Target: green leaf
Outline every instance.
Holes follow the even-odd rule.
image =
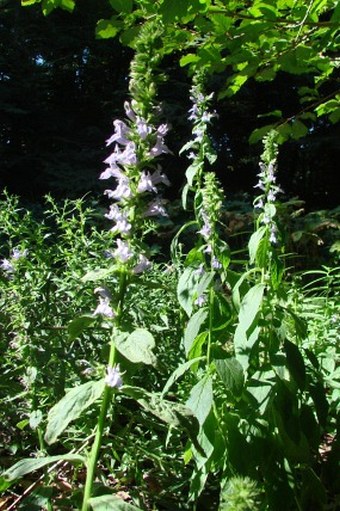
[[[187,356],[189,360],[190,359],[196,358],[201,356],[202,352],[202,348],[203,346],[206,342],[208,337],[208,333],[206,330],[205,332],[201,332],[194,340],[190,349]],[[194,371],[196,371],[198,367],[198,362],[193,368]]]
[[[198,55],[192,54],[191,53],[181,57],[181,58],[179,62],[180,66],[183,67],[189,64],[196,63],[200,60],[200,57]]]
[[[243,298],[241,304],[239,315],[239,323],[245,331],[251,326],[254,320],[260,309],[262,302],[265,286],[264,284],[259,283],[252,287],[246,294]]]
[[[70,340],[74,340],[75,339],[90,325],[96,321],[96,317],[92,315],[83,315],[76,318],[75,318],[69,323],[68,327],[68,331],[70,339]]]
[[[155,341],[153,335],[147,330],[140,328],[138,328],[130,334],[122,333],[114,339],[115,344],[119,352],[132,363],[143,363],[149,365],[156,365],[157,361],[155,356],[152,352],[152,350],[155,346]]]
[[[40,3],[42,1],[40,0],[21,0],[21,6],[23,6],[23,7],[32,5],[36,3]]]
[[[296,120],[292,123],[291,128],[291,135],[293,139],[297,140],[302,137],[303,137],[308,134],[308,129],[306,125],[299,120]]]
[[[259,128],[255,129],[251,134],[248,139],[250,144],[253,144],[258,142],[262,140],[264,136],[268,134],[274,127],[275,129],[275,124],[270,124]]]
[[[95,402],[102,395],[105,384],[103,379],[99,381],[91,381],[70,390],[65,395],[50,411],[48,415],[48,421],[45,436],[45,440],[49,445],[55,442],[59,436],[67,427],[70,422],[78,418],[84,410],[85,410]]]
[[[203,294],[209,285],[213,277],[213,273],[206,273],[201,276],[198,274],[197,269],[188,267],[184,271],[180,277],[178,283],[177,290],[177,294],[178,300],[180,304],[187,314],[189,316],[191,316],[193,305],[194,299]]]
[[[68,11],[69,12],[73,12],[73,11],[75,7],[75,0],[61,0],[60,3],[60,7],[63,9]]]
[[[284,347],[287,359],[287,367],[291,375],[301,390],[304,390],[306,385],[306,371],[304,361],[299,349],[296,345],[286,339],[284,343]]]
[[[248,243],[249,257],[249,261],[252,265],[255,261],[260,242],[264,236],[266,232],[266,226],[262,226],[254,232],[250,238]]]
[[[42,412],[39,410],[35,410],[33,411],[32,411],[29,417],[29,424],[32,430],[33,428],[33,430],[37,429],[43,418]]]
[[[218,359],[214,360],[215,365],[218,373],[225,386],[233,395],[238,396],[242,393],[244,382],[244,374],[242,366],[236,358],[232,357],[233,358],[222,359]]]
[[[89,502],[93,510],[94,511],[141,511],[140,508],[133,505],[125,502],[117,496],[113,495],[100,495],[102,496],[90,498]]]
[[[175,382],[194,364],[204,359],[206,357],[197,357],[186,362],[177,367],[176,369],[171,375],[166,383],[164,387],[161,395],[164,396]]]
[[[96,37],[100,39],[106,39],[115,37],[122,27],[122,23],[119,21],[114,17],[113,17],[109,20],[101,19],[97,22],[96,29]]]
[[[244,370],[248,368],[251,350],[258,338],[261,328],[253,324],[261,307],[265,286],[262,284],[257,284],[249,290],[242,300],[238,318],[239,322],[235,331],[234,339],[234,343],[236,355]]]
[[[3,473],[2,472],[2,476],[5,480],[9,481],[17,479],[22,477],[27,474],[39,469],[47,465],[55,463],[60,461],[79,462],[85,464],[85,459],[83,456],[76,454],[66,454],[64,455],[60,455],[38,458],[28,458],[21,460],[14,465]]]
[[[133,0],[109,0],[109,1],[111,5],[117,12],[130,13],[132,12],[133,4]]]
[[[82,282],[87,282],[92,281],[90,282],[95,282],[99,280],[104,280],[118,269],[118,267],[116,266],[112,266],[111,268],[107,269],[100,269],[92,270],[83,276],[81,279]]]
[[[208,310],[205,308],[201,308],[195,313],[193,315],[189,320],[184,333],[184,344],[186,355],[188,355],[194,340],[197,336],[203,324],[206,320],[208,316]]]
[[[202,426],[210,412],[213,402],[213,398],[212,381],[210,376],[206,376],[201,380],[193,387],[191,391],[188,399],[186,403],[186,406],[191,409],[194,414],[197,418],[200,426]]]

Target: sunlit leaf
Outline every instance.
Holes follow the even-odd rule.
[[[141,511],[140,508],[128,503],[124,501],[120,498],[114,495],[110,494],[111,495],[102,495],[98,497],[93,497],[89,500],[89,504],[90,504],[93,511]]]
[[[89,407],[102,395],[105,384],[103,379],[99,381],[91,381],[76,387],[68,391],[64,397],[51,409],[48,415],[48,419],[45,437],[45,441],[49,444],[53,444],[67,427],[69,423],[79,417],[83,411]]]
[[[44,467],[44,466],[55,463],[59,461],[78,462],[85,463],[85,459],[83,456],[76,454],[66,454],[60,455],[46,457],[36,458],[28,458],[21,460],[1,474],[6,480],[14,480],[22,477],[27,474]]]
[[[132,363],[143,363],[149,365],[156,365],[157,360],[152,350],[155,346],[155,341],[153,335],[147,330],[140,328],[138,328],[130,334],[123,333],[118,335],[114,340],[116,346],[119,352]]]
[[[186,406],[191,409],[194,414],[197,418],[200,425],[202,426],[210,411],[213,403],[213,398],[212,381],[210,376],[205,376],[192,388],[188,399],[186,403]]]

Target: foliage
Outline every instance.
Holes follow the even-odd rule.
[[[212,107],[214,93],[206,92],[211,74],[232,68],[229,82],[218,91],[221,98],[235,93],[252,77],[259,78],[264,60],[269,71],[313,75],[316,85],[330,76],[335,65],[333,39],[338,8],[331,2],[312,2],[307,8],[300,3],[253,3],[246,9],[236,2],[226,7],[223,2],[124,2],[113,0],[109,3],[118,14],[98,24],[98,35],[107,36],[128,29],[135,54],[130,66],[129,101],[124,102],[125,119],[114,119],[114,133],[106,142],[115,146],[99,179],[115,181],[116,187],[103,192],[111,202],[104,217],[111,222],[109,231],[101,233],[96,209],[84,207],[83,199],[58,205],[50,197],[39,219],[19,207],[18,200],[8,195],[3,199],[1,280],[3,365],[6,373],[2,385],[6,406],[4,418],[6,440],[19,460],[3,470],[0,483],[9,496],[29,473],[40,469],[41,476],[7,507],[28,506],[89,509],[196,509],[204,500],[204,510],[285,510],[337,509],[340,491],[335,475],[338,462],[339,357],[338,346],[339,267],[335,265],[298,273],[287,265],[285,214],[278,177],[279,145],[289,136],[297,138],[308,130],[299,118],[261,130],[264,149],[260,159],[253,210],[254,228],[239,250],[233,251],[224,234],[223,213],[224,193],[213,169],[217,157],[209,130],[216,114]],[[170,127],[158,102],[158,87],[165,81],[160,60],[175,50],[191,50],[179,62],[190,67],[192,75],[189,116],[193,134],[180,151],[189,161],[181,200],[187,219],[173,237],[169,265],[152,263],[155,250],[148,242],[166,225],[172,227],[162,190],[171,184],[159,164],[172,153],[164,141]],[[42,1],[45,13],[57,7],[73,9],[73,2]],[[312,107],[323,114],[335,105],[327,98]],[[66,481],[71,495],[66,498],[59,482]],[[331,18],[325,22],[319,18],[327,12]],[[305,55],[306,64],[297,61]]]

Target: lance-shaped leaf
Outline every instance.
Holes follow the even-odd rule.
[[[91,381],[70,390],[66,394],[49,412],[47,426],[45,436],[45,441],[49,444],[54,443],[60,435],[67,427],[70,422],[78,418],[82,412],[92,405],[101,395],[104,389],[105,383],[103,379],[99,381]]]
[[[213,401],[213,396],[212,381],[210,376],[206,376],[195,385],[192,389],[186,404],[187,407],[190,408],[196,417],[201,427],[203,425],[212,407]]]
[[[66,454],[62,455],[51,456],[39,458],[29,458],[21,460],[14,465],[3,473],[2,472],[2,476],[5,480],[10,481],[18,479],[29,473],[42,468],[47,465],[56,463],[60,461],[74,462],[78,462],[85,463],[85,459],[83,456],[76,454]]]

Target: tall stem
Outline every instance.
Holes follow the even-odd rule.
[[[81,511],[90,511],[90,506],[89,501],[91,497],[93,484],[97,462],[99,456],[107,414],[112,395],[112,389],[106,384],[103,392],[100,412],[97,425],[96,433],[87,465],[87,472],[82,505]],[[118,299],[117,314],[113,328],[111,337],[109,358],[108,363],[109,367],[113,367],[116,360],[116,350],[114,341],[114,337],[116,330],[119,326],[122,314],[125,294],[126,293],[127,283],[126,272],[121,272],[120,279]]]

